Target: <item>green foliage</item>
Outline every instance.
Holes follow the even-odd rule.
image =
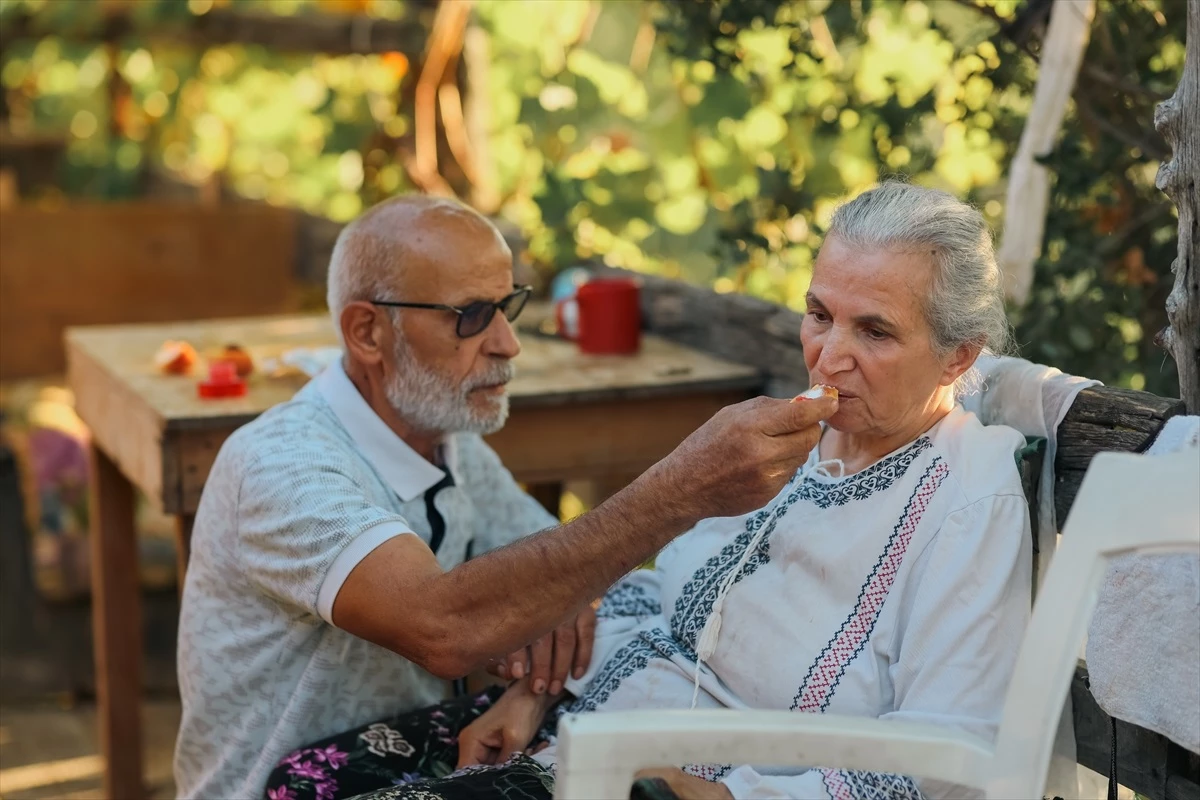
[[[1100,66],[1111,76],[1126,77],[1129,86],[1116,91],[1111,80],[1083,74],[1059,146],[1043,161],[1055,175],[1042,255],[1035,267],[1035,282],[1028,304],[1011,314],[1026,357],[1111,383],[1173,396],[1179,391],[1175,365],[1153,339],[1166,325],[1164,303],[1174,280],[1168,269],[1177,252],[1177,219],[1169,199],[1153,186],[1158,165],[1170,152],[1151,127],[1154,103],[1172,94],[1182,71],[1185,15],[1181,6],[1173,4],[1121,3],[1103,5],[1085,61]],[[1012,84],[1028,93],[1027,80],[1019,78]]]
[[[994,227],[1002,223],[1005,170],[1019,139],[1037,73],[1036,58],[1047,5],[1039,0],[962,0],[673,0],[667,1],[479,0],[474,19],[488,39],[488,168],[501,197],[500,212],[524,228],[533,260],[547,273],[588,258],[801,306],[820,238],[836,205],[889,174],[945,188],[978,205]],[[113,61],[97,39],[45,36],[4,42],[0,74],[13,126],[71,133],[65,191],[107,196],[134,194],[148,164],[201,182],[216,173],[245,195],[347,220],[372,201],[412,188],[402,155],[411,144],[413,69],[402,55],[300,58],[232,45],[202,51],[133,35],[121,41]],[[1031,302],[1012,314],[1025,356],[1110,382],[1168,393],[1176,391],[1170,364],[1150,341],[1160,327],[1174,249],[1174,220],[1167,200],[1153,188],[1153,170],[1165,150],[1151,128],[1153,101],[1172,92],[1183,64],[1183,15],[1176,1],[1101,3],[1087,61],[1107,78],[1085,71],[1059,145],[1045,160],[1054,173],[1051,211]],[[396,19],[414,12],[415,4],[395,0],[143,0],[134,14],[146,27],[220,6],[286,13],[363,11]],[[98,4],[87,0],[0,0],[0,25],[28,11],[46,31],[99,31]]]

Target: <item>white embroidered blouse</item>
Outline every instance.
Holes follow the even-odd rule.
[[[564,707],[571,712],[691,707],[698,638],[722,582],[777,505],[781,511],[727,594],[715,654],[701,667],[699,707],[758,708],[855,715],[948,725],[989,739],[994,736],[1019,642],[1029,617],[1032,547],[1027,506],[1013,458],[1024,439],[1009,427],[981,425],[974,415],[957,408],[924,435],[858,473],[837,479],[815,474],[793,479],[767,507],[743,517],[708,519],[664,549],[652,570],[636,570],[612,588],[600,606],[595,655],[588,674],[567,684],[576,699]],[[689,772],[724,782],[736,798],[900,798],[961,796],[963,788],[892,775],[813,768],[783,770],[737,764],[690,766]],[[554,747],[539,756],[552,764]]]

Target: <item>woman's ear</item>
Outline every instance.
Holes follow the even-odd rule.
[[[388,346],[386,331],[391,325],[386,312],[367,302],[356,301],[349,303],[343,310],[339,321],[347,355],[352,361],[366,365],[378,364],[383,358]]]
[[[982,346],[977,343],[964,343],[951,352],[946,363],[939,383],[944,386],[951,386],[965,373],[972,367],[982,351]]]

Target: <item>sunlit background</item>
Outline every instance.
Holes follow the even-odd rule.
[[[599,262],[801,307],[816,251],[836,205],[888,175],[941,187],[975,204],[999,233],[1004,227],[1007,178],[1033,100],[1049,0],[268,0],[0,0],[0,209],[74,210],[122,200],[141,208],[170,201],[201,208],[265,205],[294,210],[301,221],[295,272],[302,307],[320,308],[324,262],[337,227],[384,198],[413,190],[453,195],[495,218],[514,242],[540,288],[566,267]],[[1173,93],[1184,65],[1184,0],[1101,1],[1061,133],[1044,161],[1052,176],[1045,236],[1028,301],[1010,309],[1022,356],[1107,383],[1176,396],[1175,366],[1153,340],[1163,327],[1176,243],[1176,213],[1153,179],[1169,150],[1152,125],[1155,105]],[[61,383],[60,330],[53,330],[54,361],[24,371],[50,383],[0,385],[0,428],[20,459],[36,465],[38,434],[74,447],[53,481],[26,467],[21,476],[37,591],[56,601],[53,654],[41,654],[68,706],[87,696],[91,668],[75,642],[85,641],[87,576],[86,431]],[[173,521],[140,502],[138,522],[142,587],[160,592],[147,606],[148,686],[171,687],[168,700],[147,705],[148,780],[169,795],[171,746],[179,712],[173,693],[174,581]],[[59,720],[6,709],[0,732],[5,758],[25,747],[18,766],[0,765],[0,791],[7,797],[55,797],[96,780],[95,725],[86,704]],[[98,274],[97,265],[121,272],[121,254],[94,259],[84,247],[87,280],[66,287],[116,305],[125,276]],[[249,262],[290,237],[241,223],[225,243]],[[36,236],[25,236],[23,275],[57,269]],[[194,257],[187,269],[210,270],[236,300],[238,266],[200,264]],[[167,237],[162,267],[197,248],[187,236]],[[40,306],[21,310],[31,327],[57,308],[36,283]],[[0,502],[5,530],[22,530],[18,504]],[[586,506],[568,491],[561,512],[569,517]],[[35,678],[7,671],[0,689]]]
[[[910,2],[589,2],[585,0],[482,0],[455,19],[438,19],[437,4],[408,0],[0,0],[0,23],[6,31],[1,60],[6,138],[60,138],[66,149],[60,169],[32,192],[35,200],[138,197],[160,178],[221,186],[241,196],[345,221],[381,198],[412,190],[449,191],[520,226],[532,263],[549,272],[588,258],[799,305],[820,236],[835,204],[890,173],[948,189],[978,205],[995,226],[1002,226],[1005,174],[1030,104],[1038,43],[1013,0]],[[1174,379],[1148,339],[1157,331],[1173,246],[1171,206],[1153,187],[1153,174],[1166,149],[1151,127],[1152,105],[1173,90],[1183,61],[1182,1],[1135,0],[1105,6],[1099,17],[1059,149],[1050,158],[1057,172],[1045,250],[1031,304],[1013,311],[1026,356],[1137,388],[1169,390]],[[413,47],[367,55],[321,55],[292,44],[207,43],[222,36],[189,33],[208,14],[358,17],[349,35],[371,45],[372,25],[405,26]],[[420,142],[422,117],[437,145]],[[432,69],[425,98],[418,78]]]

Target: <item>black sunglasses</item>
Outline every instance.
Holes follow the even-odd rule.
[[[510,323],[516,320],[524,308],[532,292],[532,286],[514,286],[515,291],[497,302],[477,301],[464,306],[455,306],[443,304],[414,303],[371,300],[374,305],[389,307],[427,309],[450,311],[457,315],[456,333],[459,338],[468,338],[478,335],[488,328],[498,310],[502,311]]]

